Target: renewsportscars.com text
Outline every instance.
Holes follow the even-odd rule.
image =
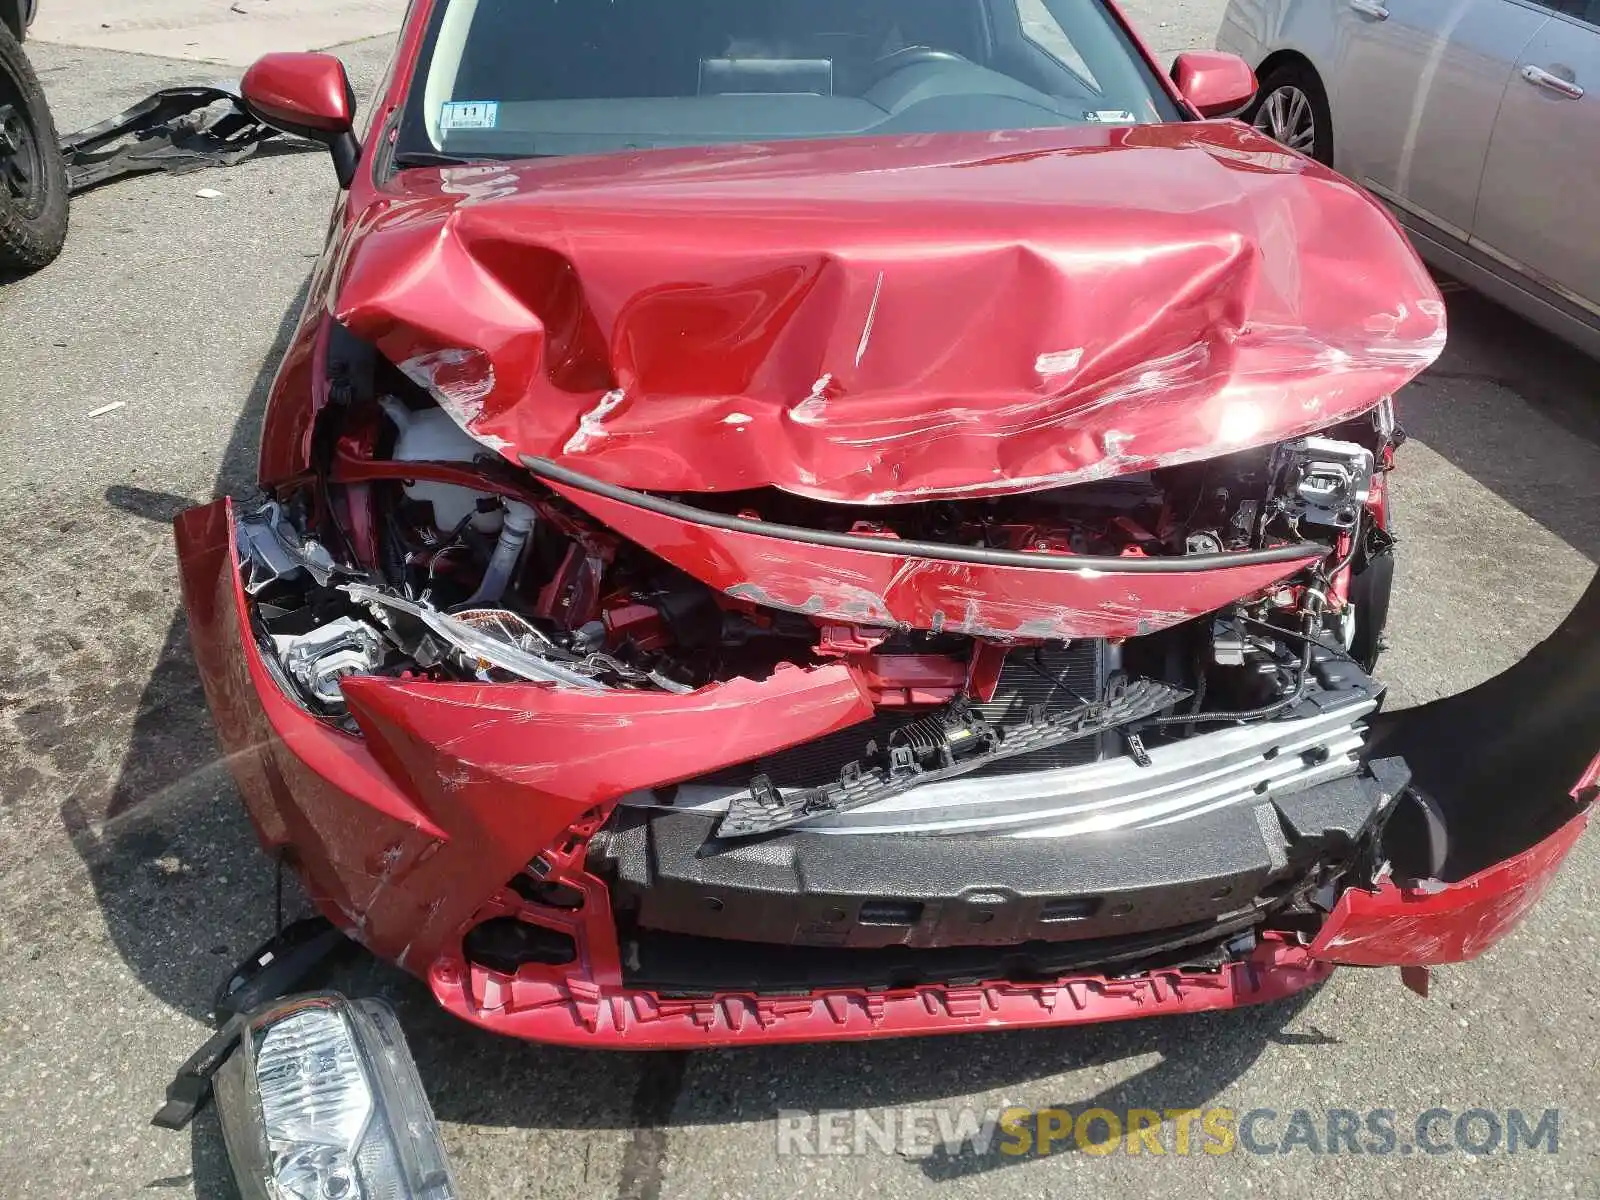
[[[936,1153],[1042,1157],[1069,1150],[1092,1154],[1207,1155],[1237,1154],[1407,1155],[1559,1153],[1560,1110],[1430,1108],[1410,1116],[1391,1109],[1170,1108],[1113,1110],[1101,1107],[1014,1109],[928,1108],[845,1111],[780,1111],[775,1126],[779,1155],[836,1156],[883,1154],[918,1157]]]

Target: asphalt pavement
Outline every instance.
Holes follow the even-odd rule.
[[[169,518],[188,503],[250,491],[261,402],[325,231],[333,170],[320,153],[274,152],[230,170],[119,183],[78,199],[65,256],[41,275],[0,285],[0,909],[0,1196],[230,1196],[214,1118],[181,1135],[148,1126],[172,1071],[206,1036],[210,995],[226,970],[271,930],[273,884],[218,757],[179,611]],[[437,1012],[421,986],[373,963],[348,967],[342,986],[390,995],[399,1005],[467,1196],[570,1197],[984,1196],[1311,1193],[1321,1196],[1600,1196],[1600,1025],[1593,993],[1600,948],[1600,841],[1588,838],[1523,927],[1482,961],[1435,972],[1432,999],[1418,1000],[1389,972],[1344,971],[1315,993],[1263,1009],[1046,1032],[688,1054],[585,1053],[496,1040]],[[1495,674],[1548,634],[1592,581],[1600,545],[1600,367],[1472,295],[1450,292],[1451,341],[1442,363],[1399,398],[1410,433],[1395,487],[1405,542],[1387,674],[1399,704],[1447,695]],[[775,1119],[781,1110],[1040,1107],[1348,1109],[1561,1110],[1557,1153],[1115,1155],[779,1155]],[[64,130],[91,123],[170,83],[208,80],[220,69],[145,53],[37,42],[30,48]],[[1211,43],[1220,4],[1134,5],[1159,51]],[[340,48],[364,97],[380,74],[389,43],[379,37]]]

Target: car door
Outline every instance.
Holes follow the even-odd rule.
[[[1464,241],[1468,237],[1496,115],[1521,52],[1549,20],[1549,13],[1519,0],[1332,0],[1338,7],[1340,59],[1337,71],[1333,136],[1336,166],[1346,174]]]
[[[1476,248],[1519,269],[1600,317],[1600,0],[1560,0],[1562,10],[1523,50],[1499,113],[1488,154],[1473,233]]]

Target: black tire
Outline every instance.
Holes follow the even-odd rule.
[[[1333,136],[1331,113],[1326,91],[1318,75],[1308,64],[1298,61],[1289,61],[1272,68],[1260,78],[1257,96],[1242,115],[1242,119],[1271,136],[1275,136],[1270,106],[1275,103],[1274,96],[1281,96],[1287,108],[1294,110],[1299,106],[1296,97],[1304,97],[1312,124],[1310,139],[1279,137],[1280,141],[1328,166],[1333,166]]]
[[[68,182],[55,127],[40,83],[16,38],[0,23],[0,273],[35,271],[52,261],[60,252],[67,232],[69,216]]]
[[[1350,653],[1367,672],[1372,672],[1386,646],[1385,633],[1388,624],[1395,571],[1394,549],[1389,547],[1365,564],[1363,569],[1353,575],[1350,585],[1350,599],[1355,609],[1355,631]]]

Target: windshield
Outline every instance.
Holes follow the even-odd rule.
[[[397,148],[401,156],[510,157],[581,154],[737,142],[1033,128],[1088,123],[1128,124],[1175,119],[1179,113],[1101,0],[441,0],[433,14]]]

